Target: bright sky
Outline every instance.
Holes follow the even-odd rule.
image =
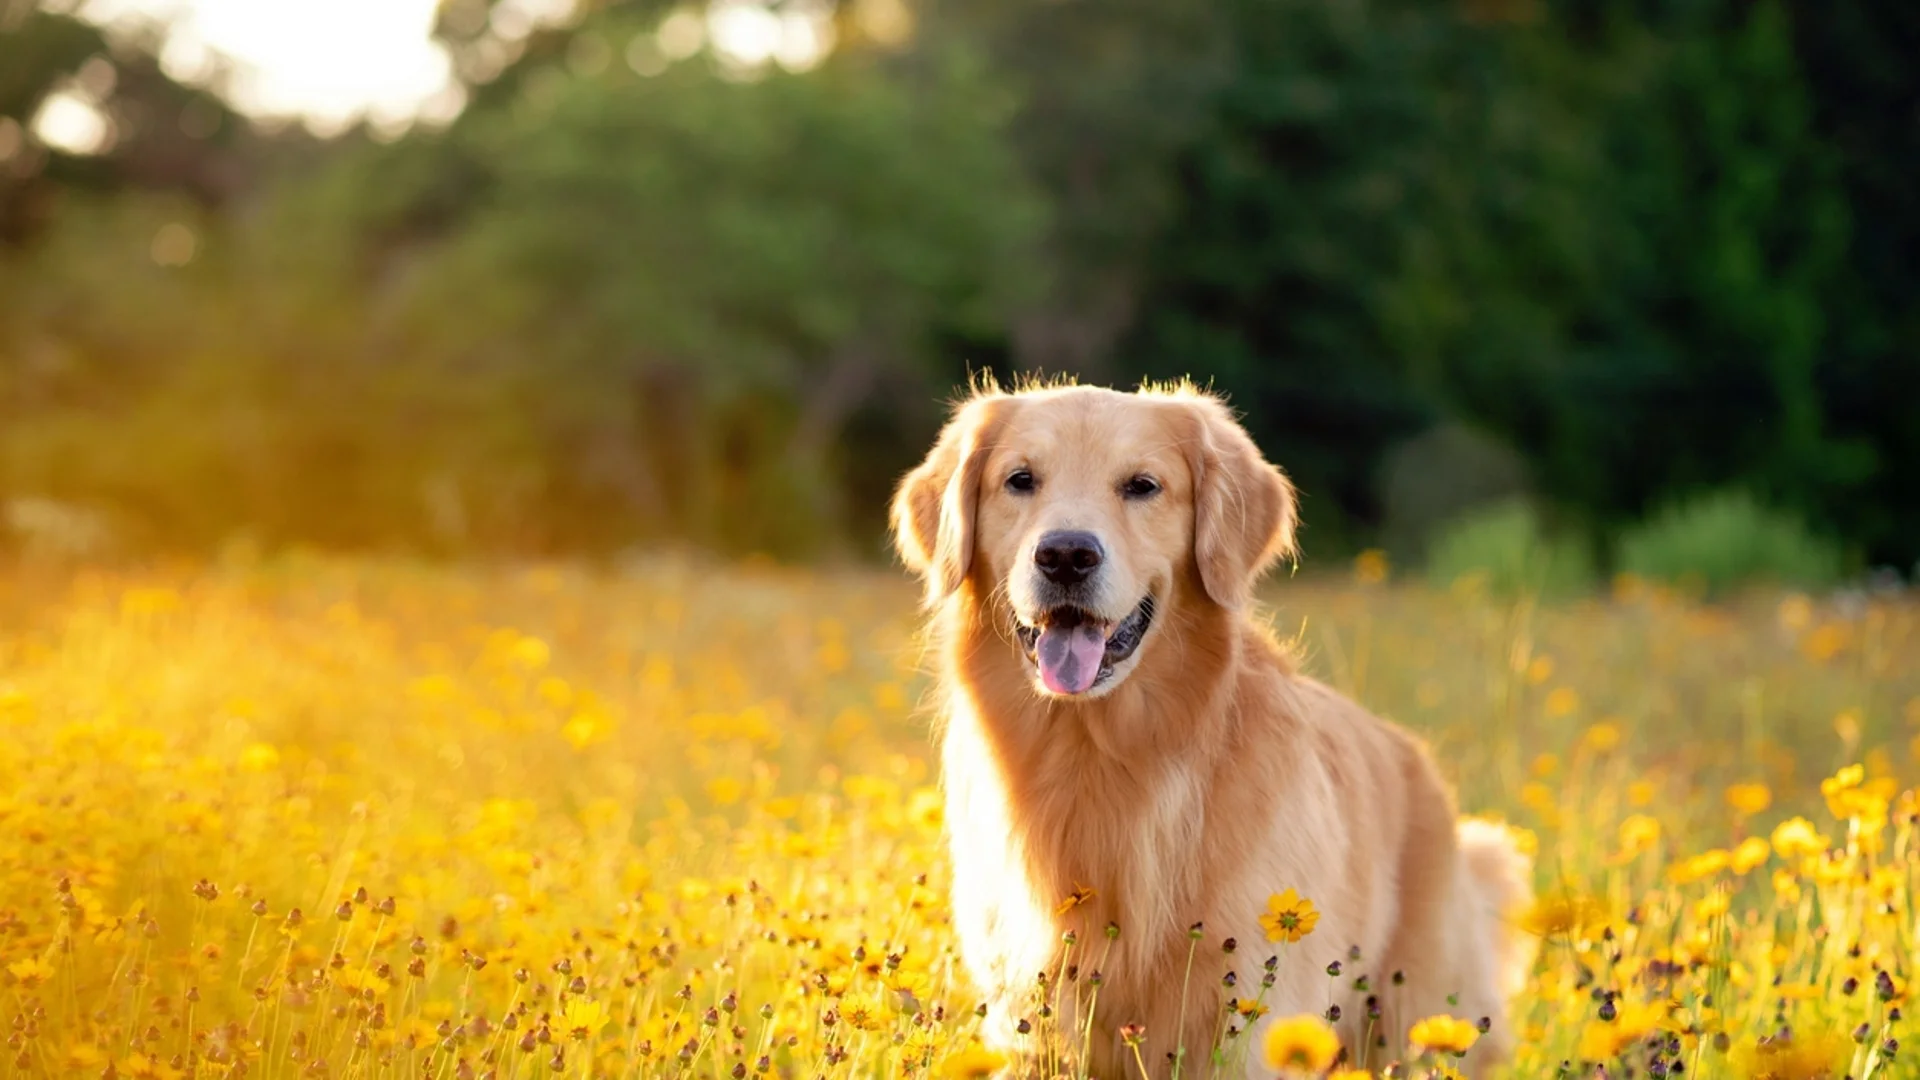
[[[382,126],[399,127],[417,117],[451,119],[463,103],[446,56],[429,35],[439,0],[79,0],[87,17],[104,24],[119,18],[159,18],[172,27],[161,58],[170,75],[189,82],[204,78],[216,53],[233,63],[232,96],[237,107],[256,116],[302,117],[320,129],[343,128],[363,114]],[[778,14],[762,0],[710,0],[670,16],[653,42],[634,41],[626,61],[644,75],[711,44],[721,61],[750,72],[774,63],[794,71],[813,66],[833,47],[831,7],[821,0],[787,3]],[[35,129],[57,145],[79,150],[102,143],[104,121],[81,96],[68,92],[49,102]],[[493,17],[494,32],[519,37],[543,21],[565,19],[574,10],[574,0],[503,0]],[[870,0],[862,7],[881,20],[870,30],[878,37],[906,28],[901,0]]]
[[[447,98],[451,83],[448,59],[429,36],[437,0],[90,0],[85,9],[89,17],[104,22],[126,15],[156,16],[170,20],[174,28],[163,58],[171,74],[189,78],[206,67],[209,49],[235,61],[234,97],[238,106],[255,115],[309,117],[323,126],[342,124],[363,113],[391,124],[456,106]]]

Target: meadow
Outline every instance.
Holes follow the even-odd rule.
[[[8,1035],[0,1075],[127,1077],[984,1077],[1003,1063],[977,1046],[975,1006],[948,933],[941,816],[911,584],[901,574],[660,560],[598,569],[577,565],[443,567],[293,556],[206,566],[0,573],[0,994]],[[1465,812],[1504,820],[1536,851],[1538,903],[1516,916],[1542,949],[1515,1016],[1522,1038],[1513,1076],[1891,1077],[1920,1075],[1900,1043],[1914,969],[1920,707],[1920,604],[1897,596],[1766,594],[1710,605],[1644,582],[1617,580],[1607,595],[1549,606],[1493,595],[1471,578],[1445,590],[1408,582],[1373,554],[1340,573],[1279,579],[1266,588],[1267,618],[1313,673],[1427,737]],[[1238,1047],[1293,1075],[1329,1072],[1313,1018],[1298,1018],[1270,1045]],[[1427,1053],[1399,1074],[1442,1072],[1475,1018],[1426,1026]],[[1253,959],[1233,996],[1240,1017],[1262,1010]],[[1194,1058],[1187,1076],[1222,1072],[1212,1056]]]

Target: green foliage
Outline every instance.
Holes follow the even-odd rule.
[[[1428,577],[1436,587],[1449,588],[1468,580],[1496,595],[1565,597],[1590,588],[1595,577],[1592,556],[1578,539],[1554,536],[1545,531],[1536,510],[1523,500],[1510,500],[1462,515],[1441,529],[1431,543],[1426,566]]]
[[[739,81],[698,60],[646,79],[622,67],[589,78],[548,70],[495,110],[473,110],[449,133],[344,149],[324,170],[284,181],[244,227],[130,199],[63,223],[30,262],[0,268],[19,277],[0,358],[58,345],[60,365],[22,365],[0,404],[19,407],[21,422],[0,426],[0,487],[91,505],[129,506],[151,532],[197,547],[252,529],[271,542],[534,549],[668,540],[799,557],[831,549],[850,519],[842,434],[879,410],[896,453],[916,439],[952,364],[944,340],[992,333],[1037,283],[1028,242],[1043,212],[996,133],[1008,109],[978,66],[959,54],[908,77],[851,56],[809,73]],[[200,256],[184,269],[154,266],[149,242],[172,219],[203,230]]]
[[[209,204],[231,195],[257,168],[262,150],[274,141],[250,131],[229,106],[207,88],[179,83],[164,71],[155,52],[158,42],[129,38],[125,27],[113,34],[73,16],[41,9],[29,0],[0,0],[0,250],[35,239],[49,226],[65,196],[159,189],[183,191]],[[106,132],[105,144],[86,154],[41,143],[33,134],[34,120],[49,97],[60,92],[77,93],[101,114]],[[274,147],[281,153],[295,153],[297,139],[286,139]]]
[[[1861,483],[1829,491],[1805,512],[1810,519],[1829,523],[1877,559],[1920,571],[1920,472],[1908,464],[1920,460],[1920,425],[1913,422],[1913,402],[1920,399],[1920,305],[1915,305],[1915,239],[1920,233],[1920,125],[1913,122],[1911,106],[1916,97],[1914,56],[1920,55],[1920,11],[1909,5],[1881,4],[1834,6],[1809,0],[1790,0],[1793,42],[1811,99],[1810,127],[1830,156],[1852,225],[1843,265],[1823,297],[1829,336],[1816,376],[1832,429],[1845,432],[1867,448],[1873,458]]]
[[[458,137],[489,169],[484,197],[420,271],[410,322],[431,362],[497,380],[544,404],[537,436],[548,445],[583,439],[600,478],[573,497],[603,507],[610,499],[707,545],[808,553],[795,545],[829,535],[842,518],[833,458],[841,433],[870,396],[899,381],[919,391],[940,367],[939,335],[991,333],[1036,284],[1026,242],[1041,214],[994,134],[1006,110],[976,67],[957,56],[924,78],[909,81],[852,58],[812,73],[734,82],[699,64],[679,65],[658,76],[534,81],[511,110],[476,118]]]
[[[1452,17],[1441,10],[1419,15],[1388,9],[1243,0],[1222,5],[1224,71],[1198,135],[1175,158],[1179,205],[1150,252],[1142,318],[1125,344],[1126,363],[1159,377],[1193,375],[1229,390],[1265,446],[1286,464],[1313,503],[1313,529],[1347,534],[1378,521],[1373,477],[1386,447],[1421,430],[1440,415],[1419,371],[1420,353],[1401,346],[1396,306],[1438,282],[1416,259],[1421,232],[1450,216],[1433,173],[1451,126],[1427,95],[1444,80],[1457,40],[1439,32]]]
[[[1920,132],[1910,122],[1920,21],[1888,4],[1829,11],[1800,0],[1480,0],[1442,5],[1264,0],[1112,0],[1093,21],[1078,6],[1006,0],[927,0],[909,5],[911,38],[863,31],[874,4],[849,0],[832,15],[840,48],[811,71],[747,70],[704,52],[668,64],[655,36],[669,0],[594,0],[522,36],[495,0],[443,3],[436,24],[471,102],[450,129],[320,141],[245,129],[209,92],[166,79],[153,49],[20,0],[0,0],[0,500],[41,497],[98,508],[151,541],[201,549],[241,532],[271,543],[530,551],[665,542],[797,556],[877,550],[890,483],[926,448],[943,400],[973,367],[1075,373],[1108,383],[1188,374],[1229,394],[1265,450],[1300,483],[1310,559],[1375,545],[1415,559],[1460,509],[1530,492],[1587,537],[1603,537],[1686,491],[1751,488],[1879,563],[1920,560],[1919,312],[1911,250],[1920,237]],[[115,142],[103,155],[63,155],[35,142],[28,121],[48,94],[108,63]],[[156,266],[156,237],[185,226],[198,242],[188,266]],[[1513,518],[1485,544],[1536,545]]]
[[[1530,487],[1525,464],[1511,448],[1481,433],[1458,425],[1441,425],[1401,444],[1387,453],[1378,483],[1382,508],[1381,545],[1400,563],[1415,564],[1441,528],[1468,513],[1491,504],[1523,498]]]
[[[1646,521],[1623,532],[1618,541],[1617,569],[1648,579],[1679,584],[1718,595],[1746,586],[1767,584],[1814,588],[1831,586],[1845,568],[1842,551],[1834,541],[1813,535],[1796,515],[1769,508],[1744,491],[1724,491],[1670,504]]]
[[[1147,265],[1148,295],[1128,359],[1155,374],[1196,373],[1232,390],[1261,439],[1320,498],[1319,521],[1345,517],[1361,533],[1386,524],[1376,467],[1389,447],[1450,416],[1463,416],[1519,448],[1554,499],[1601,522],[1622,520],[1665,491],[1760,476],[1797,506],[1854,515],[1846,497],[1873,473],[1871,452],[1830,420],[1816,376],[1830,339],[1823,315],[1850,233],[1830,149],[1818,142],[1783,6],[1676,5],[1601,26],[1573,47],[1555,29],[1466,23],[1448,7],[1344,6],[1244,0],[1215,7],[1233,27],[1228,67],[1200,132],[1177,159],[1184,200]]]
[[[1601,272],[1576,299],[1559,345],[1560,361],[1533,382],[1533,397],[1512,398],[1492,381],[1479,393],[1482,401],[1508,400],[1512,436],[1539,464],[1543,485],[1603,521],[1625,520],[1670,492],[1745,481],[1761,483],[1804,512],[1826,503],[1841,512],[1871,470],[1871,455],[1858,439],[1833,424],[1817,378],[1832,341],[1824,310],[1852,230],[1835,176],[1833,153],[1811,131],[1809,101],[1783,5],[1769,1],[1734,10],[1717,5],[1678,5],[1649,24],[1609,23],[1601,38],[1606,66],[1566,69],[1598,117],[1599,169],[1580,181],[1602,229],[1588,255]]]

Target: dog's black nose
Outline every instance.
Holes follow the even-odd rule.
[[[1062,585],[1072,585],[1081,582],[1103,561],[1104,551],[1099,539],[1091,532],[1072,530],[1056,530],[1042,535],[1034,555],[1035,564],[1049,581]]]

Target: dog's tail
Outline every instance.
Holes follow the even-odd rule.
[[[1522,851],[1514,834],[1503,823],[1469,818],[1459,822],[1457,836],[1463,863],[1488,925],[1484,926],[1495,955],[1495,980],[1502,994],[1509,999],[1525,985],[1534,962],[1539,943],[1517,923],[1532,900],[1532,860]]]

